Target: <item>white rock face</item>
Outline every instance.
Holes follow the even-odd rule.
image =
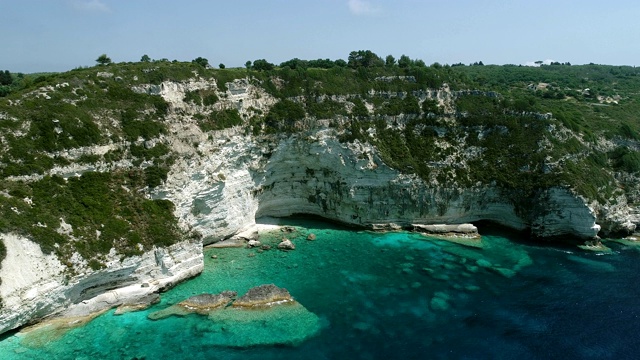
[[[381,162],[374,147],[367,144],[341,144],[333,130],[325,127],[303,137],[255,137],[239,134],[240,129],[231,129],[208,134],[202,133],[193,120],[188,117],[172,114],[169,119],[172,134],[168,140],[175,151],[183,155],[173,167],[166,185],[155,196],[169,199],[176,204],[176,213],[183,228],[193,228],[203,235],[205,244],[215,242],[254,228],[256,216],[287,216],[298,213],[312,214],[347,223],[376,227],[392,224],[407,226],[417,223],[463,223],[481,220],[490,220],[515,229],[531,228],[542,236],[568,234],[592,238],[597,232],[594,213],[581,199],[562,189],[552,190],[541,202],[553,202],[553,211],[522,217],[502,192],[490,186],[458,188],[426,183],[415,176],[402,175]],[[254,108],[266,113],[276,100],[244,78],[226,84],[228,90],[219,96],[220,101],[216,106],[237,108],[240,114],[250,115]],[[160,95],[176,109],[190,113],[203,109],[191,109],[182,100],[186,91],[215,88],[215,82],[202,80],[180,83],[166,83],[136,90]],[[419,98],[433,98],[446,105],[453,95],[447,88],[418,94]],[[566,199],[570,205],[562,210],[561,204]]]
[[[553,188],[545,192],[541,199],[540,207],[545,209],[531,223],[532,233],[541,237],[552,237],[566,235],[576,235],[584,237],[595,237],[600,230],[600,225],[596,224],[596,216],[594,211],[586,205],[584,200],[570,192],[569,190],[561,188]]]
[[[138,256],[127,258],[122,262],[110,263],[108,268],[79,275],[70,278],[66,272],[66,268],[53,254],[49,255],[43,254],[38,245],[23,237],[11,234],[1,234],[0,237],[8,250],[0,271],[0,295],[4,303],[0,311],[0,333],[7,331],[48,315],[62,312],[66,315],[82,315],[118,305],[124,302],[162,289],[199,274],[203,268],[202,245],[198,242],[183,241],[166,248],[155,249]]]
[[[569,234],[587,238],[595,236],[598,231],[595,214],[581,198],[564,189],[551,189],[538,199],[540,211],[522,216],[498,189],[487,186],[468,188],[433,186],[414,176],[403,175],[382,163],[371,146],[360,144],[343,145],[329,128],[304,137],[295,136],[261,142],[253,138],[230,133],[221,138],[212,138],[219,145],[207,155],[178,161],[176,170],[163,190],[164,195],[177,205],[176,213],[185,227],[193,228],[203,234],[205,244],[215,242],[251,228],[257,217],[281,217],[300,213],[317,215],[331,220],[371,227],[393,223],[404,227],[412,224],[461,223],[488,220],[516,229],[532,228],[533,234],[539,236],[557,236]]]
[[[63,287],[65,266],[59,261],[55,255],[45,255],[38,245],[22,237],[11,234],[1,234],[0,238],[7,250],[6,256],[1,265],[0,274],[2,281],[0,285],[0,295],[3,305],[0,311],[0,333],[24,324],[33,317],[43,316],[55,310],[58,302],[64,301],[64,294]]]

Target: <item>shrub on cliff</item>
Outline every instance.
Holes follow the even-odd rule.
[[[220,130],[243,124],[240,115],[236,109],[225,109],[220,111],[213,111],[209,116],[198,121],[198,125],[202,131],[207,131]]]
[[[141,253],[139,247],[149,250],[154,244],[166,246],[180,239],[177,222],[173,215],[173,205],[166,201],[145,199],[138,190],[145,185],[145,179],[137,169],[127,173],[122,172],[106,173],[85,173],[81,177],[65,180],[57,176],[47,176],[40,180],[31,183],[5,182],[0,185],[0,190],[11,195],[0,203],[0,214],[4,220],[1,224],[3,232],[15,232],[28,236],[41,246],[45,253],[55,252],[63,259],[67,259],[77,250],[86,260],[93,259],[100,261],[102,255],[114,248],[121,254],[128,255]],[[71,226],[76,241],[71,242],[69,238],[58,232],[62,219]]]
[[[294,125],[297,120],[303,119],[306,115],[305,111],[301,104],[286,99],[280,101],[273,106],[265,118],[265,122],[268,132],[276,132],[280,131],[287,132],[293,132],[296,130]]]

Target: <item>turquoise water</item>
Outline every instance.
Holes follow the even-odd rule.
[[[277,232],[260,240],[274,247],[283,236],[292,239],[296,246],[294,251],[243,249],[206,249],[204,274],[161,295],[163,301],[147,310],[114,317],[112,309],[82,327],[66,331],[61,337],[35,338],[13,333],[0,340],[0,359],[392,359],[550,359],[619,359],[640,357],[640,286],[636,285],[640,271],[640,252],[635,248],[611,243],[613,254],[600,255],[574,248],[543,247],[521,241],[516,235],[489,230],[483,234],[483,249],[478,249],[402,232],[384,234],[349,230],[310,220],[287,219],[287,223],[298,226],[293,234]],[[240,296],[253,286],[272,283],[284,288],[318,320],[319,331],[295,345],[265,345],[249,347],[231,347],[223,344],[239,343],[237,337],[222,341],[221,336],[249,336],[261,343],[275,341],[288,331],[299,331],[294,317],[277,324],[268,320],[245,323],[246,329],[224,335],[220,318],[193,315],[150,321],[146,316],[197,294],[236,290]],[[316,233],[317,241],[306,241],[308,233]]]

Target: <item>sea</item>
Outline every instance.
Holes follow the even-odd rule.
[[[640,246],[605,240],[610,252],[585,251],[574,246],[529,241],[521,234],[488,225],[479,227],[483,240],[472,246],[409,232],[379,233],[355,229],[306,218],[289,218],[279,220],[290,228],[262,234],[260,241],[272,249],[246,248],[205,248],[205,270],[202,274],[161,294],[161,302],[145,310],[116,315],[113,308],[88,322],[69,328],[14,331],[0,337],[0,360],[40,359],[243,359],[640,359]],[[150,320],[149,314],[164,310],[194,295],[232,290],[241,296],[251,288],[270,283],[287,289],[303,311],[290,313],[286,316],[264,316],[269,310],[257,310],[244,317],[193,314]],[[291,239],[297,249],[290,251],[277,250],[275,245],[285,237]],[[315,234],[315,241],[307,240],[308,234]]]

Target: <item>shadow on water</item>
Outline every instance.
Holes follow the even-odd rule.
[[[12,330],[11,330],[2,334],[0,334],[0,342],[2,342],[12,337],[16,334],[22,329],[20,328]]]
[[[532,247],[548,249],[555,249],[565,251],[583,251],[575,246],[583,243],[585,239],[583,239],[572,236],[565,236],[549,238],[540,238],[532,237],[530,231],[527,229],[519,231],[494,222],[484,220],[475,222],[474,225],[478,228],[478,232],[483,236],[495,236],[507,238],[513,243]]]

